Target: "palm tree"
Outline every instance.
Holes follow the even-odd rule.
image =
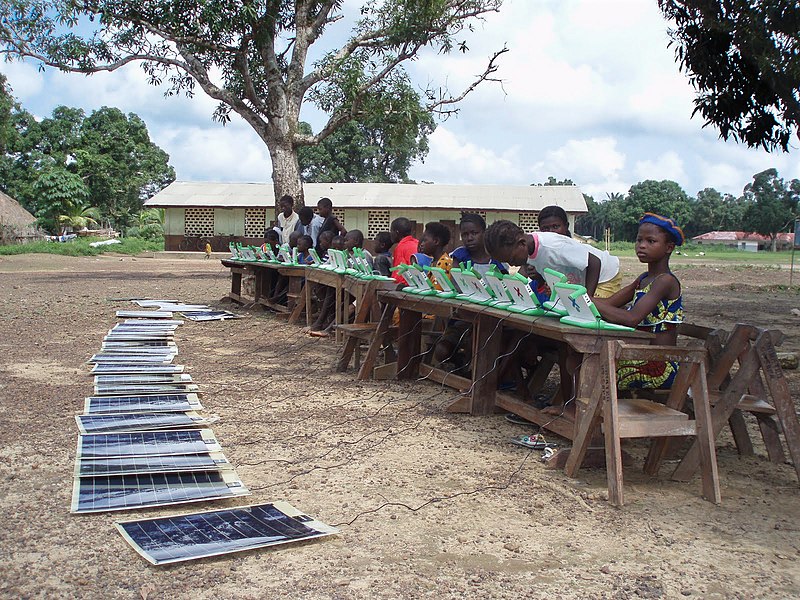
[[[100,212],[98,208],[92,207],[85,203],[68,204],[66,214],[62,214],[58,216],[58,221],[64,228],[68,227],[75,231],[86,229],[90,225],[96,225],[101,218]]]
[[[151,208],[142,210],[137,216],[139,226],[142,226],[155,223],[163,225],[165,220],[165,209],[161,208]]]

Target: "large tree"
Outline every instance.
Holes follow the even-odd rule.
[[[800,138],[800,38],[800,4],[795,0],[658,0],[662,13],[676,26],[669,32],[681,69],[687,73],[697,93],[694,112],[699,114],[710,124],[717,127],[723,139],[733,138],[752,147],[761,146],[769,151],[777,148],[787,151],[793,134]]]
[[[399,90],[404,93],[395,97],[381,96],[372,99],[389,103],[384,106],[377,106],[368,110],[362,119],[349,121],[343,125],[317,145],[298,147],[298,159],[303,182],[381,182],[388,183],[409,182],[408,172],[413,162],[424,159],[428,152],[428,135],[434,131],[435,123],[431,114],[420,106],[419,94],[408,84]],[[300,122],[300,133],[314,134],[308,123]]]
[[[190,2],[174,0],[133,1],[111,0],[8,0],[0,4],[0,42],[11,57],[29,57],[62,70],[85,73],[113,71],[133,62],[141,63],[153,84],[166,83],[166,94],[193,93],[197,86],[219,103],[214,117],[225,122],[234,111],[257,132],[271,153],[275,198],[287,193],[303,201],[296,149],[319,143],[347,122],[363,119],[371,106],[386,106],[398,87],[408,83],[402,66],[427,47],[436,52],[467,51],[466,41],[457,37],[485,14],[498,11],[503,0],[365,0],[350,38],[339,48],[326,53],[309,67],[310,52],[331,24],[343,18],[343,0],[276,0],[268,3],[245,0]],[[490,58],[485,70],[467,89],[454,95],[431,86],[425,93],[426,110],[448,113],[479,83],[492,78],[501,49]],[[299,126],[300,108],[308,98],[331,118],[316,134],[302,133]],[[93,21],[97,29],[85,36],[87,18]]]
[[[59,106],[54,109],[51,117],[37,121],[7,93],[12,100],[6,130],[0,129],[0,188],[20,201],[28,210],[38,215],[44,226],[51,230],[58,229],[58,215],[75,213],[77,205],[96,207],[104,219],[119,227],[129,226],[142,209],[143,201],[176,179],[174,171],[168,164],[169,156],[150,140],[145,123],[135,114],[126,115],[115,108],[102,107],[87,117],[81,109]]]
[[[744,197],[748,204],[743,218],[745,230],[759,233],[770,237],[772,251],[777,250],[777,234],[786,230],[789,226],[798,216],[798,201],[800,201],[800,180],[794,179],[787,185],[783,179],[779,177],[776,169],[769,169],[753,175],[753,182],[748,184],[744,189]]]

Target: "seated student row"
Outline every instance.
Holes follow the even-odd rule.
[[[669,259],[674,248],[685,241],[680,227],[670,218],[648,213],[641,218],[636,244],[637,256],[649,269],[622,289],[618,258],[570,238],[566,213],[558,207],[548,207],[540,213],[541,232],[528,234],[509,221],[495,222],[487,232],[484,220],[478,215],[464,215],[460,225],[463,245],[450,254],[453,268],[471,260],[476,272],[485,273],[493,264],[502,272],[507,272],[509,265],[525,268],[537,293],[542,294],[546,291],[539,273],[547,267],[566,273],[568,281],[586,286],[604,320],[655,333],[654,343],[675,345],[677,338],[677,325],[684,317],[680,282],[669,269]],[[675,376],[676,364],[653,361],[645,362],[627,362],[620,368],[619,383],[621,388],[669,388]],[[458,351],[469,353],[469,324],[451,320],[434,349],[434,358],[439,364],[452,360]],[[535,366],[536,356],[542,349],[535,339],[527,339],[523,345],[511,337],[504,340],[504,347],[522,346],[515,356],[502,367],[501,377],[526,364]],[[392,223],[394,241],[404,240],[407,247],[411,247],[410,232],[402,219]],[[561,366],[574,373],[577,366],[577,356]],[[425,233],[431,233],[437,229],[429,223]],[[431,256],[435,253],[425,245],[423,251]],[[570,398],[572,390],[562,390],[564,397]],[[394,265],[401,264],[403,258],[395,258]],[[469,364],[470,356],[465,356],[462,363]],[[417,256],[408,262],[420,262]]]
[[[683,319],[680,283],[669,270],[669,257],[675,246],[684,243],[682,231],[671,219],[651,214],[642,217],[637,243],[637,258],[648,265],[648,271],[622,289],[618,258],[572,239],[568,227],[567,214],[558,206],[549,206],[540,211],[540,232],[527,234],[510,221],[497,221],[487,230],[485,220],[477,214],[464,214],[459,226],[462,244],[449,255],[444,250],[450,240],[449,229],[437,222],[427,223],[421,240],[414,239],[411,220],[401,217],[393,221],[389,232],[383,232],[374,237],[375,270],[383,275],[390,274],[389,266],[417,263],[437,266],[449,273],[450,268],[470,264],[476,273],[483,276],[493,265],[502,273],[507,273],[510,265],[518,267],[531,278],[531,286],[540,299],[549,294],[541,274],[546,267],[566,274],[568,282],[584,285],[604,319],[657,333],[657,343],[675,343],[677,323]],[[301,210],[300,226],[318,235],[317,251],[322,258],[330,247],[351,250],[363,246],[363,234],[355,229],[345,237],[334,235],[334,231],[344,230],[332,215],[330,200],[322,199],[319,204],[320,215],[313,215],[313,210]],[[460,360],[465,365],[470,363],[470,328],[468,323],[451,321],[436,345],[433,358],[440,364]],[[631,365],[620,379],[622,387],[668,387],[675,376],[673,365]],[[524,365],[536,365],[536,356],[544,349],[528,338],[522,344],[513,335],[504,341],[504,346],[520,346],[519,352],[502,366],[504,376],[512,374]],[[327,331],[332,323],[330,287],[322,301],[323,308],[311,331]],[[309,241],[307,237],[302,241],[290,239],[290,244],[297,244],[302,257],[306,258]],[[396,270],[392,275],[398,283],[405,283]],[[561,364],[572,372],[577,365]],[[327,224],[326,232],[321,234],[323,222]]]

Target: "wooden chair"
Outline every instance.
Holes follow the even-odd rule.
[[[601,351],[601,383],[594,388],[586,409],[582,412],[579,425],[565,469],[568,476],[575,477],[586,454],[594,430],[601,421],[604,435],[609,495],[609,502],[618,506],[623,506],[621,438],[695,436],[701,464],[703,497],[717,504],[721,501],[705,369],[706,353],[705,348],[685,348],[669,346],[649,346],[633,345],[618,341],[609,341]],[[665,405],[640,398],[618,399],[616,371],[619,360],[652,360],[677,362],[681,365]],[[662,447],[654,445],[645,464],[645,471],[655,475],[660,465]],[[691,386],[695,416],[693,421],[681,410]]]

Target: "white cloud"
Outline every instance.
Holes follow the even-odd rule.
[[[468,42],[469,53],[426,54],[407,66],[414,82],[422,88],[427,82],[448,84],[455,93],[482,72],[488,55],[507,44],[510,51],[501,57],[497,74],[504,83],[482,85],[462,103],[460,115],[441,124],[430,140],[431,150],[425,162],[412,167],[411,178],[441,183],[526,184],[543,181],[550,175],[571,178],[598,200],[610,192],[623,192],[642,179],[674,179],[691,195],[707,186],[738,195],[756,172],[775,166],[785,179],[800,178],[800,154],[771,154],[718,140],[714,128],[702,128],[702,120],[690,118],[693,94],[684,74],[680,73],[667,43],[667,26],[654,0],[506,0],[499,14],[491,14],[471,32],[455,36]],[[50,69],[42,75],[33,63],[4,63],[1,68],[26,109],[45,117],[59,104],[82,107],[88,112],[107,104],[142,116],[154,141],[168,151],[181,179],[267,181],[272,170],[264,144],[238,116],[225,128],[210,120],[216,103],[198,90],[195,99],[163,98],[163,89],[148,85],[141,69],[135,65],[114,73],[88,77],[63,74]],[[321,42],[329,48],[347,37],[347,24],[359,15],[353,0],[345,0],[346,18],[329,29]],[[321,122],[307,106],[303,111],[304,118]]]
[[[688,178],[684,169],[684,161],[675,151],[668,151],[651,160],[643,160],[635,162],[634,172],[640,180],[669,180],[676,181],[685,188]]]
[[[456,135],[445,127],[439,126],[430,139],[430,156],[435,156],[436,160],[427,162],[416,167],[412,177],[419,181],[431,181],[444,184],[474,184],[515,180],[516,183],[521,183],[525,180],[520,170],[517,157],[519,149],[509,148],[498,154],[491,149],[480,146]]]

